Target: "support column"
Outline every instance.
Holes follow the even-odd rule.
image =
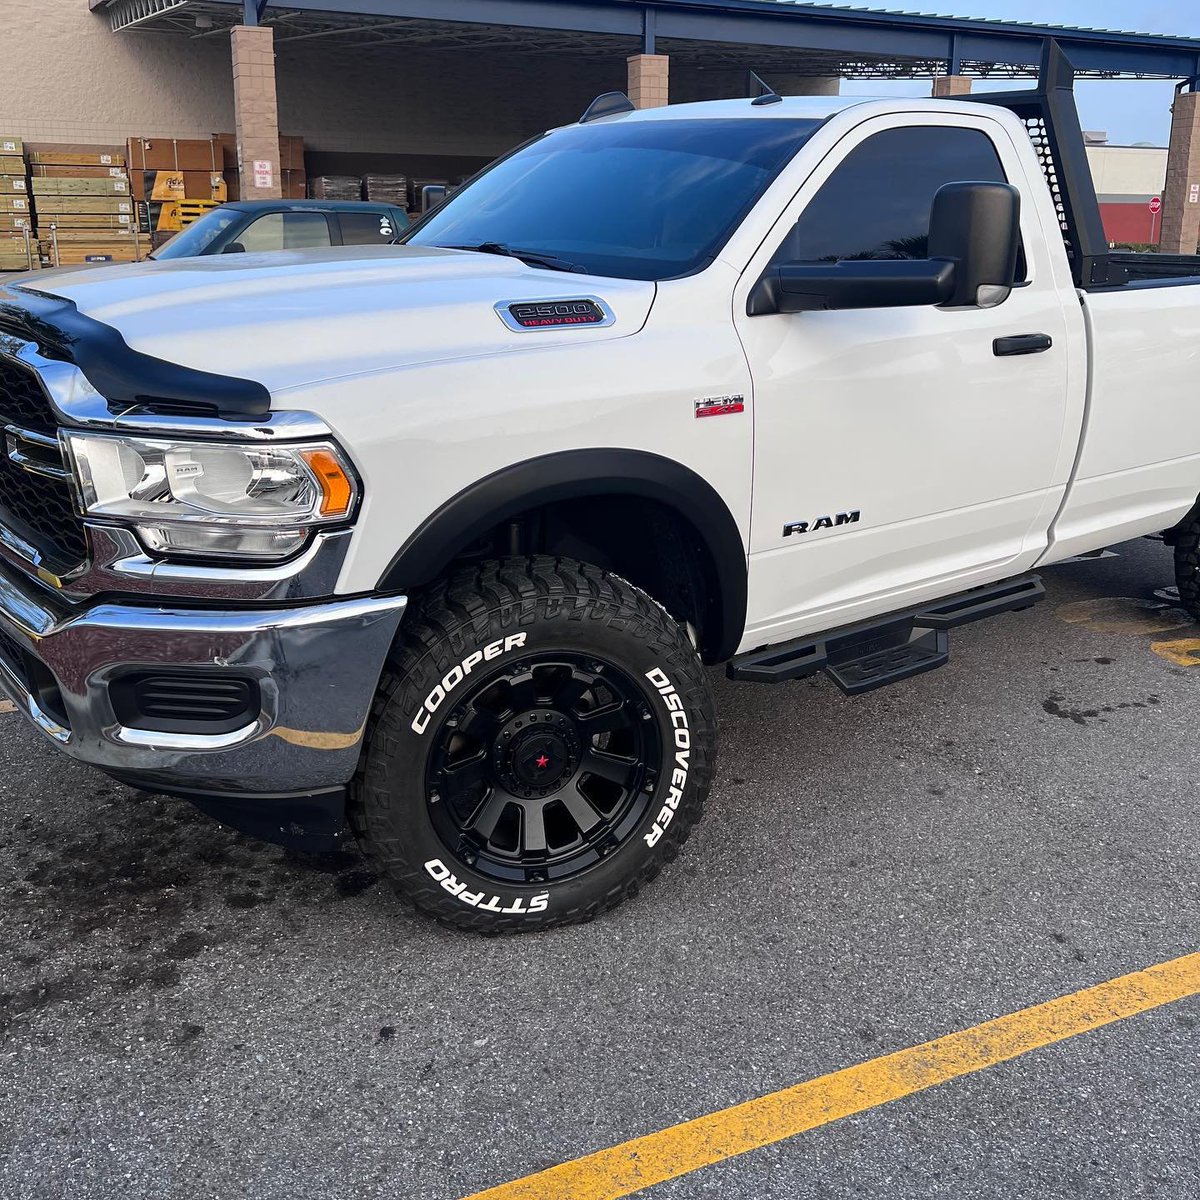
[[[281,197],[278,114],[273,29],[266,26],[235,26],[231,37],[237,146],[241,199],[277,199]]]
[[[959,75],[949,75],[942,77],[937,77],[933,79],[932,98],[950,98],[970,94],[972,90],[972,78]]]
[[[628,96],[636,108],[641,109],[665,106],[669,103],[669,56],[656,54],[639,54],[628,58]]]
[[[1187,91],[1176,94],[1172,114],[1172,125],[1163,198],[1162,227],[1159,248],[1162,253],[1195,255],[1200,234],[1200,92]]]

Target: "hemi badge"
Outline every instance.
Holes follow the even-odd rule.
[[[732,396],[714,397],[695,401],[695,415],[697,419],[716,416],[730,415],[745,412],[744,396],[740,395]]]

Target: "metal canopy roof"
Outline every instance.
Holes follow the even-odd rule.
[[[1189,79],[1200,75],[1200,39],[843,7],[790,0],[346,0],[269,0],[261,20],[275,28],[277,43],[331,42],[363,48],[496,49],[509,53],[614,56],[652,48],[685,64],[720,66],[752,65],[761,70],[850,77],[924,77],[952,72],[974,76],[1034,77],[1043,39],[1055,36],[1081,76]],[[210,38],[245,20],[261,0],[90,0],[91,7],[108,13],[113,30],[169,31]]]

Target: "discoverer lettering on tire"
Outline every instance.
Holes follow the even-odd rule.
[[[643,837],[648,847],[653,847],[661,839],[679,807],[687,784],[691,753],[691,733],[686,710],[682,698],[662,669],[657,667],[646,674],[647,680],[656,688],[668,711],[673,731],[674,756],[668,793],[651,830]]]

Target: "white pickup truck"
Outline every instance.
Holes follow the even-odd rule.
[[[1041,89],[973,102],[760,97],[635,112],[623,97],[603,97],[579,123],[532,141],[476,178],[392,247],[220,257],[20,276],[0,293],[0,683],[55,746],[133,785],[188,797],[227,823],[304,848],[331,846],[347,823],[387,878],[422,909],[453,925],[485,931],[529,929],[588,918],[631,895],[679,851],[711,787],[717,730],[705,664],[726,663],[733,679],[777,682],[823,670],[852,694],[944,664],[950,627],[1038,600],[1036,567],[1144,533],[1164,531],[1177,548],[1182,603],[1199,614],[1200,420],[1194,394],[1200,341],[1200,260],[1111,255],[1104,242],[1065,63],[1049,46]]]

